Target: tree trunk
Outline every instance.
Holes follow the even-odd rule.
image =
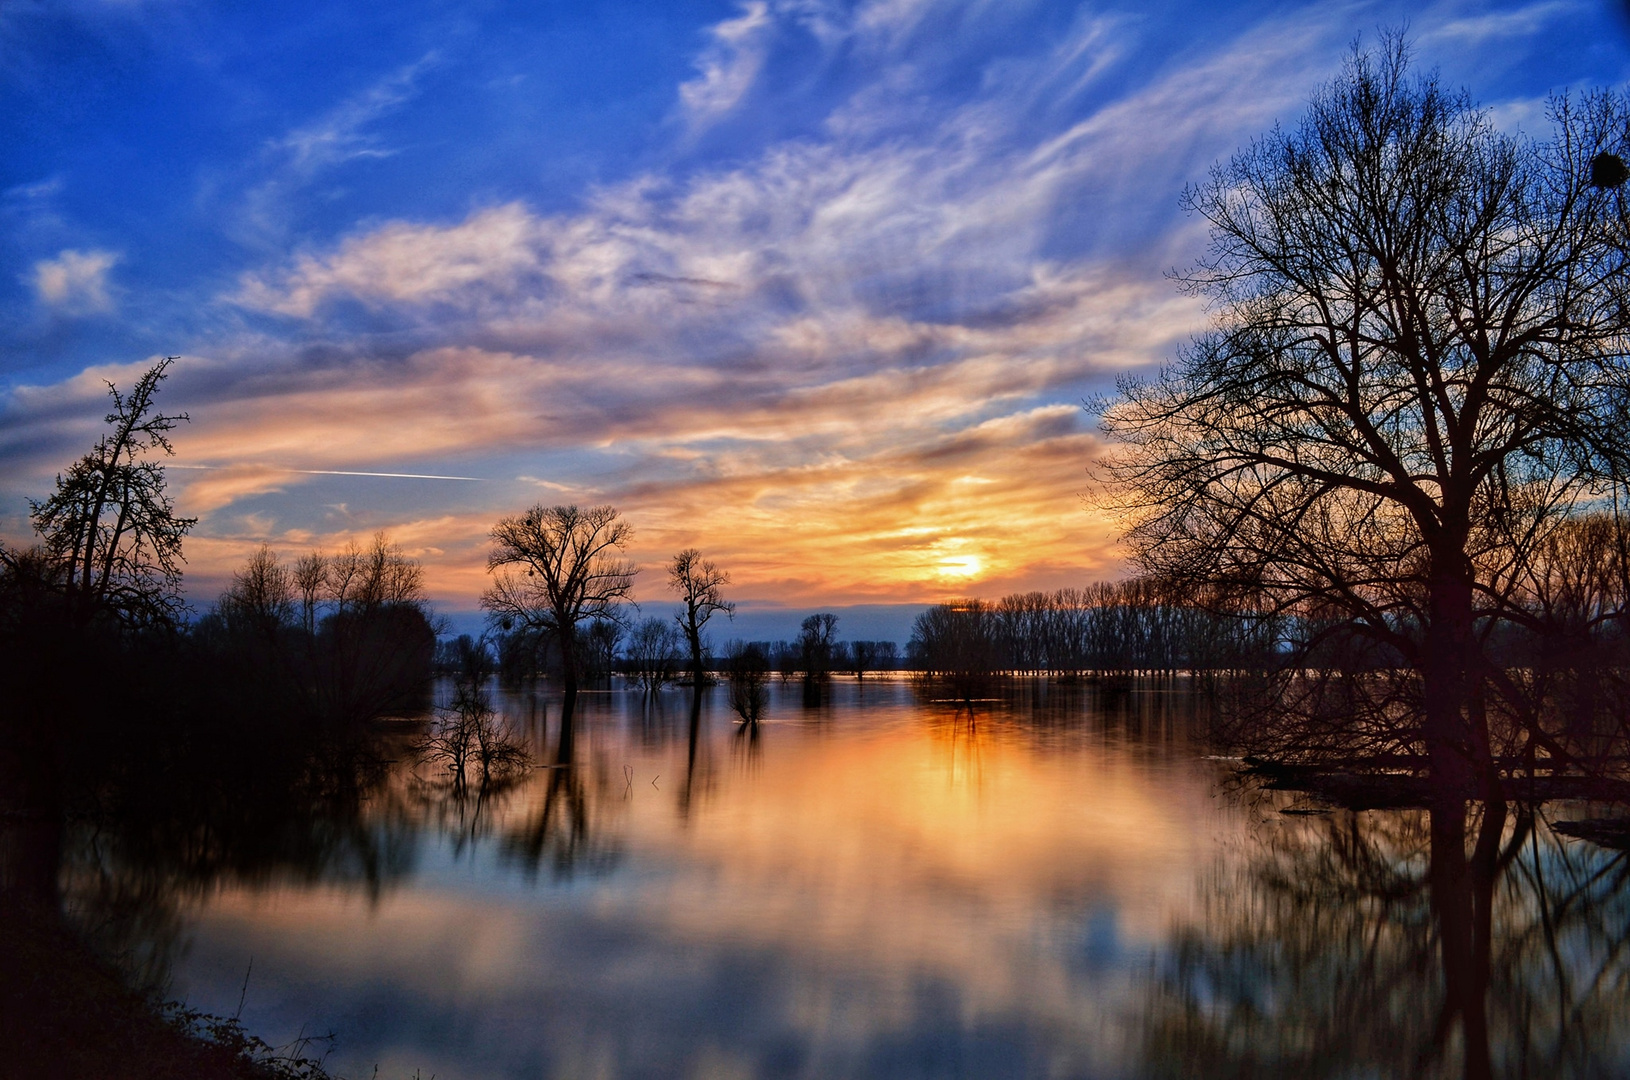
[[[563,682],[563,691],[568,702],[575,701],[578,687],[577,654],[575,628],[570,622],[557,619],[558,639],[561,655]]]
[[[1480,785],[1486,788],[1493,773],[1486,722],[1480,709],[1473,709],[1476,666],[1471,573],[1463,555],[1448,561],[1459,565],[1435,568],[1429,582],[1429,617],[1421,647],[1421,671],[1423,686],[1423,734],[1434,784],[1445,794],[1463,798],[1471,797]]]

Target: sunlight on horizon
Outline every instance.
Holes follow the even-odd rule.
[[[975,555],[960,555],[941,558],[938,566],[938,572],[942,577],[971,579],[979,575],[983,569],[984,565],[980,557]]]

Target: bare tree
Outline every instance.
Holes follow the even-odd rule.
[[[714,614],[721,612],[733,619],[735,604],[722,598],[721,587],[730,583],[729,574],[719,570],[713,561],[703,559],[699,550],[688,548],[673,556],[668,568],[670,588],[680,596],[684,608],[675,617],[689,647],[694,685],[701,686],[705,680],[703,629]]]
[[[368,612],[388,604],[418,602],[423,597],[423,569],[417,561],[409,558],[380,531],[365,550],[352,541],[342,552],[327,559],[327,570],[323,580],[326,598],[337,612]]]
[[[267,544],[257,549],[237,572],[215,607],[232,647],[263,670],[279,671],[283,689],[295,690],[302,706],[320,721],[364,721],[386,711],[413,708],[428,679],[436,634],[426,609],[421,566],[380,532],[365,549],[353,543],[331,560],[314,553],[298,559],[291,571]]]
[[[459,682],[451,706],[440,710],[430,733],[419,741],[415,748],[422,759],[442,763],[452,788],[462,792],[474,771],[476,783],[482,788],[511,779],[531,766],[532,762],[523,740],[511,733],[490,704],[484,689],[470,682]]]
[[[290,571],[279,563],[276,553],[264,542],[252,555],[243,568],[234,572],[231,584],[219,601],[218,608],[229,625],[240,627],[266,639],[272,639],[293,619],[295,608],[295,584]]]
[[[833,665],[838,617],[831,613],[816,613],[802,620],[798,644],[804,677],[808,681],[826,680],[829,676]]]
[[[602,617],[591,620],[586,630],[581,633],[578,657],[581,672],[584,676],[598,680],[607,680],[614,671],[623,636],[623,626],[611,619]]]
[[[736,640],[729,645],[726,668],[730,681],[730,705],[746,724],[756,726],[768,702],[767,680],[770,664],[759,643],[744,643]]]
[[[300,598],[302,623],[307,635],[315,635],[318,608],[329,581],[329,559],[319,550],[307,553],[296,561],[292,574],[292,580]]]
[[[914,665],[926,678],[943,683],[958,696],[971,700],[975,693],[982,691],[998,669],[1001,655],[998,619],[991,606],[976,598],[953,603],[937,605],[920,614],[915,621],[908,651]]]
[[[105,612],[129,626],[171,622],[185,607],[180,595],[182,541],[197,519],[177,517],[166,491],[163,465],[144,456],[153,451],[174,454],[166,435],[188,416],[154,412],[154,398],[175,357],[167,357],[154,364],[137,381],[127,397],[111,382],[107,384],[114,406],[104,419],[111,429],[92,450],[57,477],[55,493],[43,502],[31,502],[32,522],[50,556],[63,567],[62,580],[71,616],[82,624]]]
[[[866,640],[849,641],[847,652],[851,669],[858,680],[862,680],[867,671],[875,670],[878,656],[877,642]]]
[[[507,627],[517,624],[545,631],[555,639],[561,652],[564,687],[568,697],[575,697],[580,669],[579,624],[597,617],[619,622],[618,604],[629,597],[637,570],[633,563],[617,556],[631,536],[631,528],[612,506],[581,508],[574,505],[539,506],[519,516],[501,519],[492,530],[493,547],[487,565],[495,580],[481,598],[482,606]]]
[[[662,686],[674,679],[679,660],[680,634],[666,619],[651,617],[640,622],[631,632],[626,656],[630,671],[647,693],[660,690]]]
[[[1316,94],[1300,127],[1266,135],[1187,193],[1186,204],[1211,224],[1211,252],[1184,280],[1218,308],[1217,323],[1154,380],[1126,379],[1104,410],[1104,427],[1128,452],[1103,464],[1133,518],[1127,539],[1141,567],[1190,591],[1237,599],[1364,636],[1403,657],[1418,677],[1419,708],[1391,729],[1399,751],[1426,750],[1435,776],[1456,792],[1495,778],[1488,709],[1510,686],[1486,649],[1498,624],[1531,620],[1515,593],[1526,557],[1553,527],[1630,478],[1630,242],[1626,202],[1593,165],[1630,147],[1630,110],[1622,97],[1606,93],[1552,101],[1553,136],[1543,143],[1503,135],[1461,94],[1410,72],[1406,45],[1393,36],[1374,54],[1355,49],[1340,76]],[[1542,730],[1528,729],[1528,748],[1562,752]]]

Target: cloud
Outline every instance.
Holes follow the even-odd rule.
[[[108,285],[108,272],[121,259],[117,253],[94,249],[86,251],[64,249],[55,258],[37,261],[33,269],[33,286],[40,302],[65,314],[85,314],[110,312],[115,306]]]
[[[389,157],[396,152],[369,130],[372,125],[401,108],[418,94],[421,77],[441,61],[434,50],[380,78],[361,91],[345,99],[317,117],[268,142],[254,166],[266,177],[248,188],[238,212],[240,220],[234,223],[242,239],[279,240],[285,235],[299,194],[326,172],[354,161]]]
[[[361,92],[347,99],[311,123],[293,130],[272,144],[274,149],[286,154],[289,168],[297,174],[307,176],[339,163],[357,158],[389,156],[390,152],[365,130],[371,123],[393,111],[416,95],[418,78],[440,60],[434,51],[380,79]]]
[[[1511,10],[1481,13],[1445,20],[1439,24],[1427,27],[1414,41],[1417,46],[1448,46],[1459,48],[1484,45],[1502,39],[1527,37],[1562,19],[1577,19],[1589,13],[1593,6],[1573,0],[1541,0]]]
[[[613,181],[550,213],[519,197],[451,219],[361,220],[343,235],[250,268],[227,297],[247,328],[179,364],[165,401],[196,418],[176,439],[180,464],[211,466],[173,474],[183,511],[203,517],[188,557],[199,576],[220,575],[258,540],[332,545],[385,527],[424,551],[436,595],[468,606],[481,587],[484,538],[494,519],[538,501],[613,502],[636,524],[636,557],[654,569],[678,547],[698,545],[730,569],[742,596],[796,603],[924,600],[1068,584],[1115,572],[1114,522],[1082,507],[1099,444],[1079,403],[1118,373],[1159,363],[1208,319],[1200,299],[1179,294],[1162,273],[1201,251],[1205,226],[1177,216],[1181,187],[1275,121],[1293,119],[1309,89],[1336,69],[1349,27],[1321,12],[1280,14],[1234,38],[1165,53],[1136,20],[1083,16],[1065,32],[995,61],[980,51],[981,19],[1006,10],[991,4],[942,20],[921,4],[894,0],[843,13],[818,4],[751,3],[714,28],[680,100],[698,125],[748,107],[780,35],[795,24],[868,66],[815,125],[731,157]],[[413,66],[274,144],[282,184],[382,148],[367,126],[411,97],[421,69]],[[62,431],[85,437],[96,392],[15,391],[0,451],[40,475],[55,466]],[[916,46],[940,25],[953,23],[975,65],[949,95]],[[312,474],[327,470],[490,477],[482,485]],[[953,560],[980,569],[971,579],[943,573]]]
[[[1241,125],[1259,125],[1306,87],[1298,72],[1313,32],[1297,24],[1174,69],[1064,125],[1017,125],[1052,88],[1090,83],[1120,44],[1101,21],[1049,49],[1038,66],[904,134],[882,105],[859,92],[826,138],[774,143],[755,159],[675,180],[649,174],[591,192],[577,211],[544,216],[518,201],[481,209],[454,223],[391,221],[243,277],[233,302],[300,321],[314,341],[347,340],[351,305],[361,305],[390,346],[372,353],[366,336],[310,353],[257,340],[222,368],[255,367],[257,390],[239,382],[178,444],[186,461],[266,469],[199,480],[197,513],[228,515],[267,505],[272,529],[326,535],[276,490],[307,482],[287,469],[389,470],[530,477],[492,493],[453,530],[469,542],[439,543],[431,578],[438,589],[480,589],[480,541],[496,514],[562,498],[618,504],[638,525],[638,557],[657,566],[675,545],[697,544],[729,562],[742,590],[787,601],[939,600],[965,590],[1066,584],[1112,569],[1112,524],[1080,512],[1088,464],[1099,448],[1078,402],[1113,372],[1157,362],[1206,318],[1159,275],[1175,234],[1142,238],[1134,250],[1061,248],[1055,229],[1062,207],[1116,207],[1127,187],[1163,187],[1172,206],[1200,147],[1231,148]],[[447,519],[427,494],[423,503],[353,509],[344,529]],[[755,42],[770,14],[756,5],[720,41]],[[1245,78],[1262,89],[1250,111],[1224,91]],[[883,35],[911,22],[904,10],[875,13]],[[944,573],[948,558],[980,567],[974,580]]]
[[[332,256],[301,256],[293,267],[274,276],[246,275],[236,299],[245,306],[310,318],[325,297],[343,293],[366,304],[448,301],[475,288],[505,288],[537,265],[538,254],[533,245],[537,224],[521,206],[512,204],[479,212],[457,226],[442,228],[394,222],[347,241]]]
[[[675,325],[705,322],[723,308],[733,325],[785,322],[785,314],[817,310],[840,322],[858,308],[947,322],[1018,313],[1012,298],[1049,265],[1083,256],[1143,261],[1159,256],[1183,183],[1207,163],[1303,100],[1330,28],[1307,18],[1183,62],[1064,125],[1035,123],[1030,114],[1064,87],[1094,80],[1123,46],[1103,21],[1086,23],[1019,74],[926,120],[909,106],[872,96],[870,82],[833,112],[830,138],[778,142],[739,166],[698,171],[683,181],[648,174],[589,193],[581,212],[539,217],[520,202],[482,209],[455,225],[393,221],[348,238],[334,250],[247,274],[235,299],[250,307],[310,318],[327,299],[349,297],[371,307],[434,304],[460,309],[503,330],[613,322],[627,333],[655,323],[665,339]],[[772,15],[761,3],[726,24],[730,41],[753,40]],[[1106,245],[1097,234],[1135,233]]]
[[[679,95],[684,111],[693,128],[702,127],[734,109],[751,87],[765,62],[773,23],[766,0],[751,0],[742,5],[740,16],[719,22],[709,29],[710,42],[697,59],[699,77],[679,85]]]

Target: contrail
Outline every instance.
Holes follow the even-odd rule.
[[[276,466],[262,466],[273,471],[312,475],[332,475],[366,477],[399,478],[481,482],[486,478],[430,474],[412,474],[389,472],[295,469]],[[166,463],[166,467],[179,469],[214,470],[231,467],[199,464]]]

